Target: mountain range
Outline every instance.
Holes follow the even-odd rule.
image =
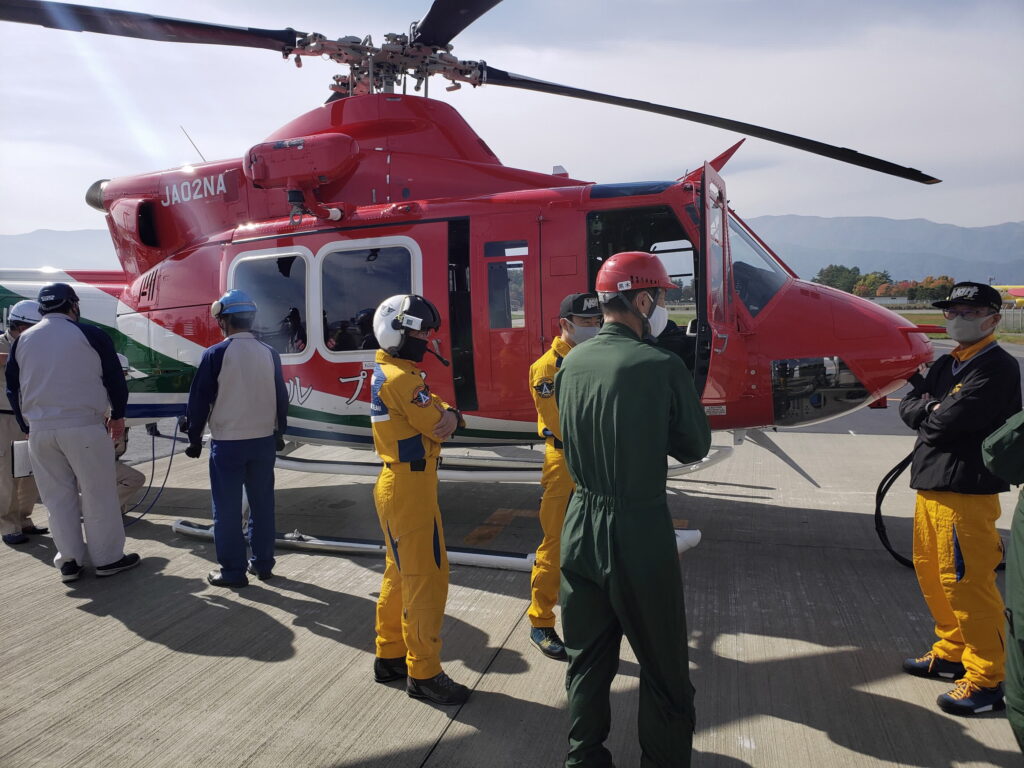
[[[900,220],[876,217],[850,217],[828,218],[794,215],[753,217],[746,222],[801,278],[810,279],[829,263],[858,268],[864,273],[887,269],[895,280],[920,280],[926,276],[948,275],[957,280],[972,280],[982,282],[1024,284],[1024,221],[983,227],[962,227],[920,219]],[[5,267],[35,268],[49,266],[65,269],[115,269],[119,267],[108,233],[103,229],[66,231],[40,230],[25,234],[0,235],[0,263]]]
[[[811,280],[821,268],[830,264],[857,267],[864,273],[887,270],[895,280],[920,280],[926,276],[948,275],[958,281],[967,280],[997,284],[1024,284],[1024,222],[970,228],[936,223],[922,219],[900,220],[877,217],[847,217],[827,218],[792,215],[751,217],[747,222],[768,245],[801,277]]]

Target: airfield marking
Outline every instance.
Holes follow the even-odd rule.
[[[470,546],[476,546],[488,544],[492,541],[516,518],[539,518],[539,508],[529,509],[498,508],[488,517],[486,521],[469,532],[463,539],[463,544]],[[673,529],[688,529],[688,519],[672,517]]]
[[[517,517],[538,518],[540,509],[526,509],[498,508],[489,516],[485,522],[474,529],[464,538],[463,543],[474,546],[489,543],[494,539]]]

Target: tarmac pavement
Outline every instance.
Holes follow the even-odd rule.
[[[0,548],[0,577],[7,593],[0,607],[0,764],[6,766],[217,766],[367,766],[371,768],[490,768],[562,765],[567,730],[563,664],[543,657],[528,641],[529,576],[525,573],[453,566],[442,654],[447,672],[474,690],[461,708],[442,708],[409,699],[397,684],[379,685],[372,680],[374,606],[384,561],[376,556],[343,556],[280,550],[275,579],[237,590],[211,588],[204,576],[215,565],[212,543],[171,532],[175,519],[210,522],[207,462],[180,453],[139,467],[157,478],[147,506],[167,473],[166,487],[148,515],[128,527],[129,549],[144,556],[142,566],[114,577],[62,584],[51,563],[55,551],[47,535],[24,546]],[[891,409],[857,413],[885,427],[780,432],[772,436],[822,487],[815,488],[767,451],[748,442],[736,447],[732,458],[684,480],[670,481],[670,508],[677,526],[701,529],[703,542],[682,556],[697,714],[693,765],[720,768],[747,766],[918,766],[922,768],[1015,767],[1024,763],[1002,712],[963,720],[937,710],[934,698],[951,686],[902,674],[901,660],[928,649],[933,628],[912,571],[897,564],[878,544],[872,520],[874,489],[884,473],[914,444]],[[448,544],[527,553],[539,543],[539,486],[520,483],[443,483],[440,496]],[[368,478],[276,472],[278,529],[342,537],[380,538]],[[626,642],[611,697],[614,720],[608,743],[620,768],[641,764],[636,729],[638,666]],[[885,502],[890,539],[909,554],[914,495],[902,477]],[[1016,492],[1002,496],[1004,538]],[[329,449],[306,446],[296,455],[323,458]],[[150,441],[142,429],[132,429],[133,450]]]

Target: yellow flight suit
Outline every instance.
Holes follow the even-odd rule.
[[[558,409],[554,396],[554,378],[564,358],[573,347],[559,336],[554,339],[548,351],[531,365],[529,376],[531,392],[538,415],[538,434],[546,439],[545,455],[541,481],[543,492],[539,514],[543,535],[542,541],[537,550],[531,576],[531,602],[528,614],[532,627],[555,627],[553,607],[557,602],[560,582],[560,539],[566,509],[575,486],[568,472],[562,448]]]
[[[375,449],[384,464],[374,489],[374,499],[386,545],[386,564],[376,611],[376,657],[392,659],[406,656],[409,676],[420,680],[440,674],[440,633],[447,596],[449,569],[437,495],[437,472],[441,441],[432,433],[446,410],[455,410],[431,392],[415,363],[377,351],[371,386],[371,420]]]

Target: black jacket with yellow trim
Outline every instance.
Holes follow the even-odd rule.
[[[1021,408],[1021,388],[1020,369],[1015,359],[998,345],[993,345],[958,366],[952,355],[943,355],[932,366],[928,373],[900,403],[900,415],[904,422],[918,433],[912,460],[910,486],[915,489],[985,495],[1005,492],[1010,486],[986,469],[982,459],[981,444],[988,435]]]

